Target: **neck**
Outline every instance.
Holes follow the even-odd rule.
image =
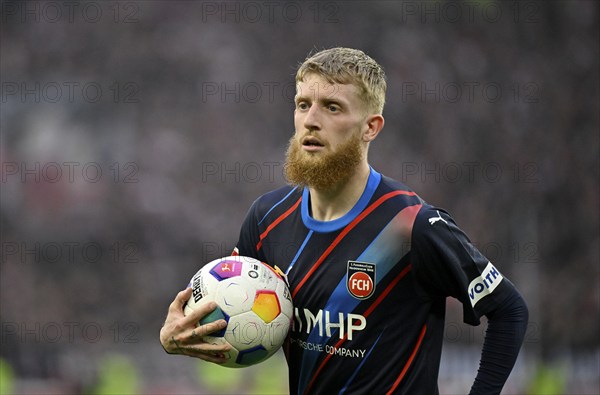
[[[330,221],[341,217],[350,211],[359,200],[366,186],[370,172],[369,163],[363,162],[352,177],[346,181],[326,190],[317,189],[309,187],[311,199],[310,201],[312,214],[313,218],[320,221]]]

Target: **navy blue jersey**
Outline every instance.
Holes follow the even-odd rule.
[[[309,190],[288,186],[263,195],[254,202],[243,224],[237,246],[238,254],[254,257],[279,268],[287,274],[295,310],[294,322],[285,349],[290,371],[290,393],[295,394],[438,394],[437,381],[443,339],[446,296],[451,296],[462,302],[465,322],[477,326],[480,317],[500,305],[513,290],[512,284],[478,251],[445,211],[429,205],[403,184],[381,175],[372,169],[366,187],[356,205],[343,217],[326,223],[311,218]]]

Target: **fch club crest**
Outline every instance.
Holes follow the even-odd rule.
[[[369,298],[374,293],[376,281],[376,265],[372,263],[352,261],[348,261],[347,268],[347,288],[349,293],[354,297],[361,300]]]

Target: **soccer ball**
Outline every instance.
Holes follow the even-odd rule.
[[[216,309],[197,323],[201,325],[224,318],[228,324],[223,330],[205,337],[205,341],[214,344],[228,343],[232,346],[228,361],[221,366],[238,368],[253,365],[265,360],[275,353],[282,345],[288,333],[292,319],[293,309],[290,291],[282,276],[269,266],[254,258],[242,256],[230,256],[214,260],[201,268],[192,278],[189,285],[193,290],[193,294],[184,306],[184,314],[188,315],[191,311],[211,301],[215,301],[217,305]]]

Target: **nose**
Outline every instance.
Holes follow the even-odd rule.
[[[305,114],[304,121],[304,126],[307,130],[311,131],[316,130],[320,130],[321,126],[318,105],[312,104],[309,109]]]

